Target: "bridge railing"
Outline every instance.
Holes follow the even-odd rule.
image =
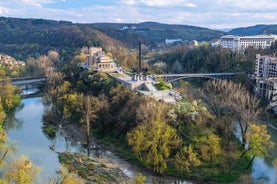
[[[180,79],[187,78],[204,78],[219,79],[228,78],[232,77],[236,75],[240,75],[244,73],[236,73],[228,72],[226,73],[195,73],[177,74],[166,74],[154,75],[152,76],[156,78],[158,77],[163,78],[169,82],[172,82]]]

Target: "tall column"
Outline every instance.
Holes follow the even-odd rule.
[[[139,40],[139,63],[138,74],[141,75],[141,43]]]

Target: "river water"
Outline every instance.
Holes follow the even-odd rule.
[[[53,144],[58,152],[66,151],[86,153],[86,150],[77,142],[73,142],[66,139],[58,132],[56,138],[52,140],[46,137],[42,131],[42,115],[45,108],[38,97],[23,99],[22,102],[22,108],[18,109],[15,114],[15,119],[12,126],[6,128],[10,142],[16,141],[18,152],[15,154],[18,156],[23,154],[28,156],[31,161],[42,169],[38,183],[47,183],[49,177],[55,176],[56,171],[62,168],[57,158],[57,154],[50,150],[49,146]],[[266,183],[273,184],[277,179],[277,169],[272,165],[272,161],[277,157],[277,146],[275,146],[268,159],[256,158],[253,164],[252,178],[258,183]],[[108,159],[120,168],[125,174],[131,178],[138,172],[140,172],[147,177],[148,183],[152,183],[153,180],[158,180],[163,183],[191,183],[184,181],[177,181],[171,178],[161,178],[153,176],[152,175],[141,170],[115,155],[109,151],[104,150],[101,156]],[[277,133],[272,130],[268,130],[274,142],[277,143]],[[96,153],[92,153],[91,157],[96,157]]]
[[[61,166],[58,160],[57,154],[50,150],[49,147],[51,145],[55,145],[56,151],[61,152],[65,151],[87,153],[86,149],[85,149],[77,142],[73,142],[64,138],[59,131],[55,139],[50,139],[43,133],[42,128],[42,115],[44,111],[44,107],[38,96],[33,98],[27,98],[22,100],[22,108],[18,109],[15,114],[15,119],[13,122],[9,122],[13,125],[7,126],[6,129],[10,143],[15,141],[18,152],[17,151],[16,156],[19,156],[23,154],[28,156],[33,163],[41,168],[40,175],[37,184],[46,184],[50,177],[55,176],[57,170],[61,169]],[[101,157],[106,159],[112,162],[122,170],[125,174],[131,178],[135,176],[136,173],[140,172],[147,177],[147,183],[153,183],[154,180],[158,183],[174,183],[187,184],[191,182],[177,180],[173,178],[161,177],[156,177],[149,173],[145,172],[141,170],[135,166],[120,158],[116,155],[109,151],[103,150],[102,151]],[[97,153],[93,152],[92,151],[91,156],[97,158]]]

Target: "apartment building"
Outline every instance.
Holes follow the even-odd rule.
[[[228,35],[224,35],[226,36],[222,36],[220,40],[220,46],[224,48],[228,48],[234,50],[243,50],[250,46],[251,46],[258,49],[259,48],[266,49],[264,48],[270,47],[272,43],[276,40],[277,40],[277,35],[264,35],[246,36],[242,36]]]
[[[256,81],[256,85],[255,92],[259,95],[264,97],[268,99],[270,103],[271,108],[277,113],[277,57],[271,57],[266,55],[264,56],[259,55],[261,54],[257,54],[256,57],[255,77]]]

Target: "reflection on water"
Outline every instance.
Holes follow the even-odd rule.
[[[9,139],[9,142],[16,141],[19,152],[16,154],[19,155],[24,154],[28,156],[33,163],[42,168],[40,177],[40,181],[47,181],[49,177],[55,176],[56,171],[60,169],[60,164],[58,160],[57,154],[50,150],[49,147],[51,145],[55,145],[55,150],[59,152],[67,151],[76,152],[81,152],[85,154],[88,152],[77,142],[73,142],[69,140],[64,138],[58,130],[56,139],[48,139],[44,134],[42,130],[42,117],[44,109],[39,97],[35,97],[33,98],[23,99],[22,103],[22,107],[15,114],[15,118],[21,120],[22,128],[18,129],[12,129],[8,128],[7,131]],[[191,183],[186,181],[181,180],[177,180],[173,178],[162,177],[158,177],[154,176],[150,173],[145,172],[139,169],[135,166],[122,159],[115,155],[111,152],[106,150],[100,150],[96,149],[91,151],[91,157],[99,157],[108,159],[121,169],[125,174],[131,178],[137,173],[140,172],[147,177],[147,183],[163,183],[167,184],[173,183],[186,184]],[[268,171],[271,166],[266,167],[262,170],[263,166],[267,166],[267,163],[255,159],[254,164],[253,178],[257,178],[266,171]],[[275,172],[274,168],[271,175],[275,177],[269,180],[270,181],[275,181],[276,170]]]
[[[255,158],[254,163],[253,161],[252,173],[251,175],[252,177],[256,182],[263,183],[275,184],[277,181],[277,168],[273,166],[272,162],[277,158],[277,133],[276,131],[269,128],[268,132],[271,136],[272,141],[276,144],[275,145],[273,149],[270,152],[269,158],[265,159],[259,158]]]
[[[253,163],[253,170],[251,175],[253,179],[257,182],[261,183],[265,184],[263,183],[275,184],[277,171],[273,166],[265,162],[265,160],[261,158],[256,158]]]
[[[49,149],[49,145],[55,143],[57,150],[66,151],[64,150],[72,151],[76,151],[80,149],[80,145],[73,145],[62,137],[58,135],[55,140],[48,140],[42,132],[41,128],[42,124],[41,119],[44,109],[43,105],[40,101],[40,98],[28,98],[30,99],[25,99],[21,102],[24,104],[24,108],[17,110],[15,115],[15,119],[21,120],[21,124],[24,127],[20,129],[7,129],[8,137],[10,142],[16,141],[18,151],[17,155],[23,154],[28,156],[36,165],[42,168],[41,175],[41,180],[44,181],[50,177],[55,175],[56,171],[60,169],[60,165],[56,154]]]
[[[277,180],[277,169],[272,165],[273,160],[277,158],[277,145],[276,145],[275,146],[269,153],[269,158],[265,158],[267,159],[256,157],[253,162],[253,163],[251,176],[255,183],[270,184],[276,184]],[[277,144],[277,133],[276,131],[269,128],[268,131],[271,137],[271,139],[275,144]],[[234,127],[234,133],[240,140],[241,142],[241,134],[239,133],[240,128],[238,124],[237,123]]]
[[[33,163],[42,168],[40,176],[40,184],[48,180],[48,178],[54,176],[56,172],[61,167],[57,157],[57,154],[52,151],[49,148],[50,145],[55,145],[55,150],[59,152],[67,151],[76,152],[81,152],[86,154],[88,152],[77,142],[72,142],[64,138],[58,130],[56,139],[48,139],[44,134],[42,130],[42,117],[44,109],[39,97],[33,98],[23,99],[22,103],[24,104],[23,108],[16,111],[15,118],[21,120],[22,125],[23,125],[21,129],[7,129],[8,136],[9,138],[9,142],[16,141],[19,152],[16,154],[19,155],[24,154],[28,156]],[[90,157],[91,156],[96,158],[100,156],[102,158],[107,159],[114,163],[118,167],[128,176],[131,178],[138,172],[140,172],[147,177],[148,183],[154,183],[154,180],[160,183],[179,183],[186,184],[190,182],[178,181],[172,178],[156,177],[150,174],[142,171],[135,166],[131,165],[131,164],[115,155],[109,151],[96,149],[91,151]]]

